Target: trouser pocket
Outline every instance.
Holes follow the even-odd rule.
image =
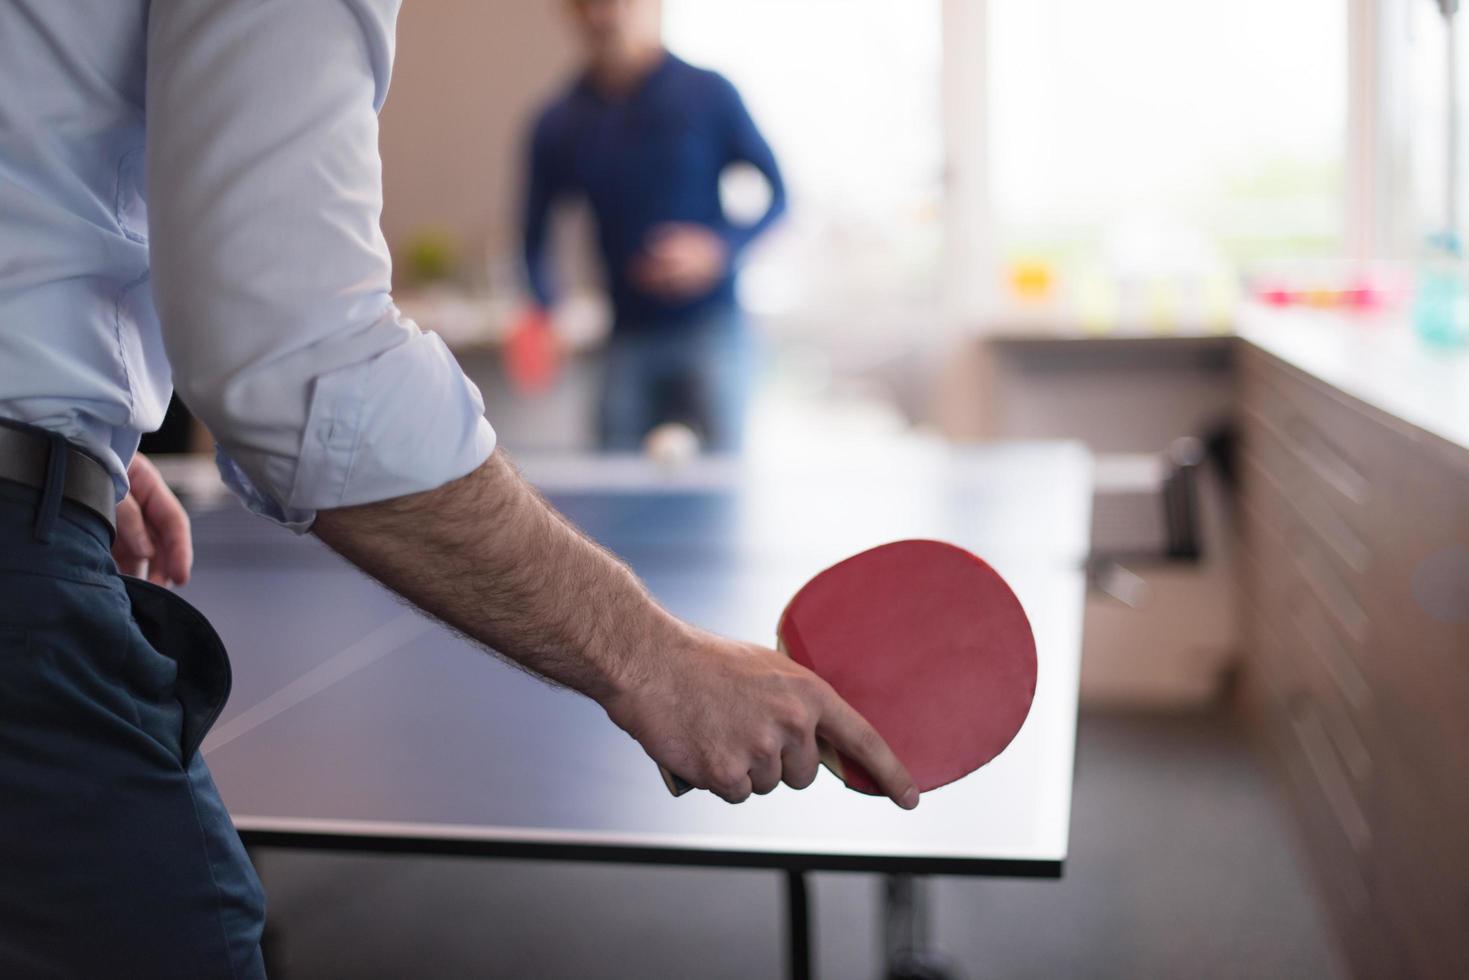
[[[142,635],[156,651],[174,662],[177,667],[175,695],[183,711],[180,751],[182,763],[186,769],[229,698],[232,678],[228,655],[219,636],[202,613],[172,591],[137,578],[122,576],[132,607],[133,617]]]

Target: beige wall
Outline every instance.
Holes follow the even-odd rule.
[[[380,145],[384,164],[384,231],[395,252],[409,235],[429,225],[449,229],[464,242],[467,259],[480,274],[485,256],[513,248],[523,133],[527,118],[569,72],[576,55],[564,22],[560,0],[405,0],[399,22],[397,57],[390,95],[382,113]]]

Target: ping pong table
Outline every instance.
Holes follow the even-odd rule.
[[[1060,877],[1067,852],[1091,485],[1090,456],[1074,443],[1036,443],[957,449],[922,443],[870,457],[804,465],[709,459],[672,470],[635,457],[551,457],[519,460],[526,477],[570,519],[629,563],[671,612],[717,632],[769,644],[783,604],[810,575],[856,550],[903,537],[942,538],[979,552],[1011,582],[1029,615],[1037,638],[1039,673],[1033,712],[1009,749],[976,774],[926,795],[915,812],[848,791],[826,772],[799,794],[785,787],[733,807],[704,792],[672,799],[652,762],[594,703],[524,674],[421,616],[309,538],[301,540],[238,509],[192,496],[197,556],[193,581],[182,593],[211,619],[230,650],[235,674],[232,697],[203,748],[242,838],[251,847],[765,868],[785,873],[790,973],[807,977],[811,968],[806,873],[856,870],[890,875],[889,954],[921,944],[921,874]]]

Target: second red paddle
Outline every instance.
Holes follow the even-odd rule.
[[[503,354],[506,371],[514,388],[524,394],[537,394],[548,390],[556,381],[560,368],[560,353],[556,337],[546,313],[534,308],[521,313],[512,325],[506,337]]]

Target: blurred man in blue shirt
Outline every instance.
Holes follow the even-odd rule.
[[[590,204],[614,315],[601,403],[600,436],[603,449],[636,449],[647,432],[665,421],[688,424],[714,452],[740,448],[750,345],[736,300],[736,266],[742,250],[784,212],[786,194],[776,161],[733,86],[719,74],[689,65],[662,48],[647,0],[567,0],[586,55],[586,67],[570,87],[543,110],[533,127],[524,206],[524,251],[532,292],[543,310],[555,301],[548,244],[549,215],[559,199],[580,195]],[[754,166],[771,186],[770,206],[754,224],[735,224],[726,215],[720,200],[720,178],[726,167],[741,162]]]

